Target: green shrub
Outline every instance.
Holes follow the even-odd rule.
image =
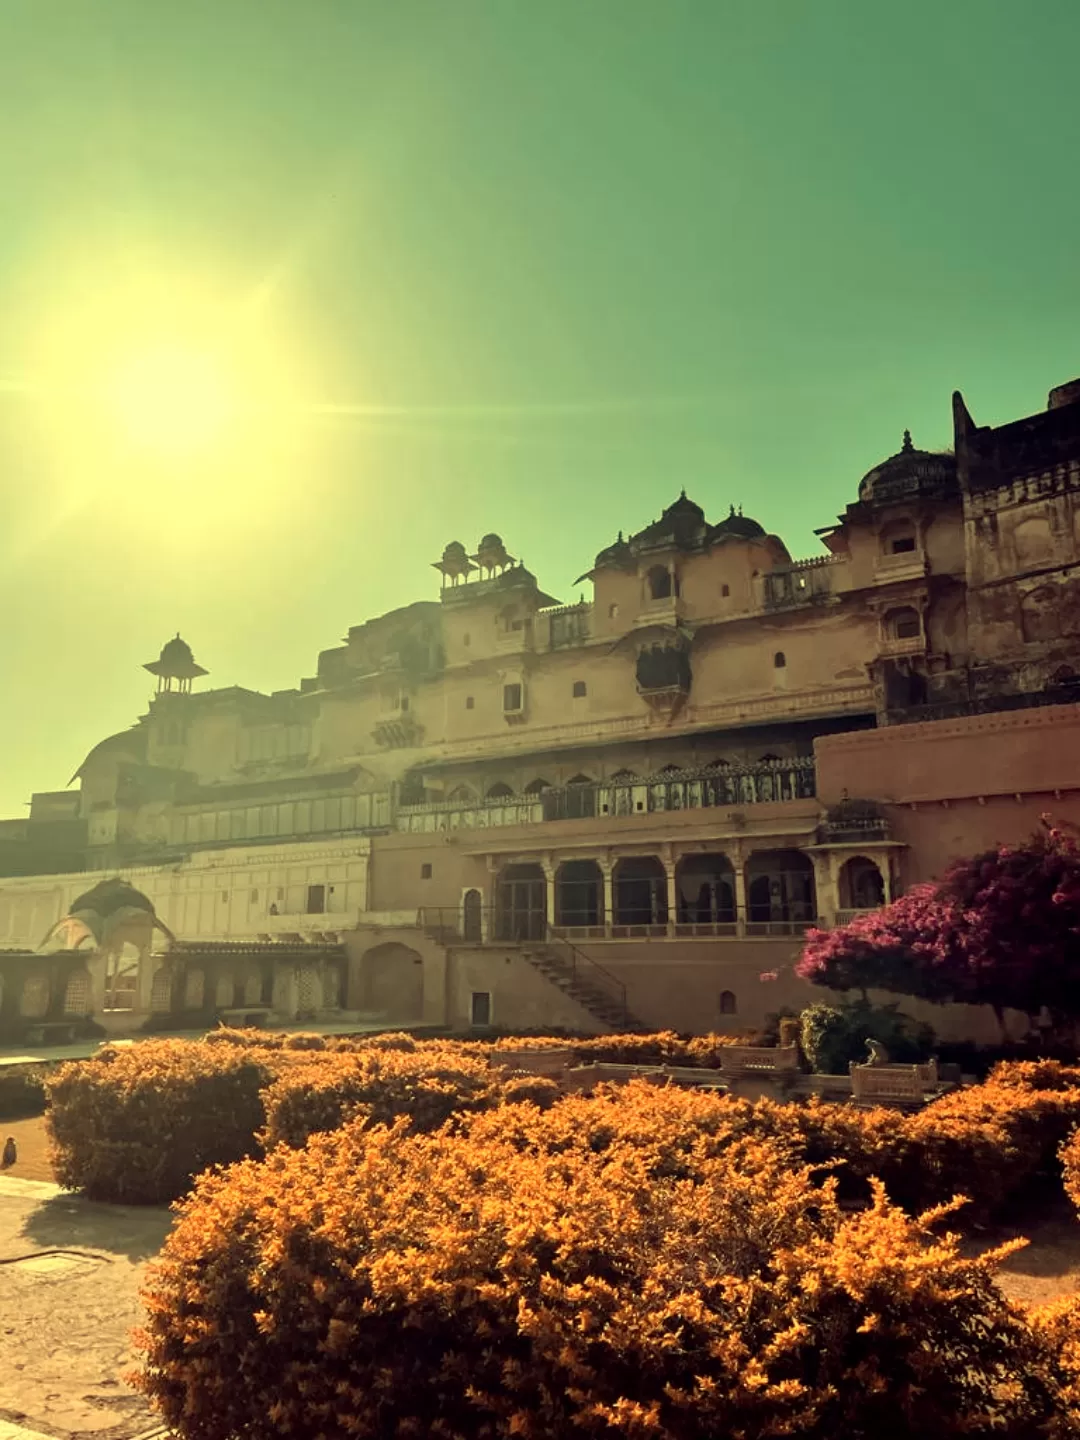
[[[0,1067],[0,1120],[27,1118],[43,1114],[47,1104],[45,1083],[49,1068],[47,1064]]]
[[[270,1053],[247,1048],[172,1040],[148,1040],[130,1048],[105,1047],[94,1059],[64,1064],[47,1081],[49,1104],[47,1119],[55,1174],[64,1187],[83,1190],[90,1198],[120,1203],[165,1203],[187,1192],[193,1177],[209,1166],[229,1164],[257,1151],[256,1135],[265,1120],[262,1095],[274,1072]]]
[[[873,1007],[862,1000],[838,1006],[814,1004],[802,1011],[800,1036],[803,1052],[814,1073],[839,1075],[848,1073],[850,1063],[863,1063],[867,1058],[867,1040],[873,1038],[884,1046],[892,1062],[911,1063],[928,1059],[933,1047],[934,1037],[932,1028],[901,1013],[896,1005]]]
[[[1010,1306],[992,1281],[992,1259],[963,1259],[956,1240],[900,1213],[878,1191],[867,1210],[844,1216],[832,1185],[791,1164],[785,1148],[739,1133],[747,1106],[641,1084],[606,1096],[568,1099],[544,1114],[530,1106],[508,1106],[427,1136],[356,1125],[199,1181],[149,1278],[138,1383],[182,1440],[265,1440],[350,1435],[475,1440],[597,1440],[694,1440],[707,1436],[953,1440],[959,1429],[976,1440],[1065,1437],[1076,1383],[1057,1334]]]

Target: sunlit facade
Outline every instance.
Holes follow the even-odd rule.
[[[819,532],[823,553],[804,560],[734,507],[715,521],[683,493],[652,524],[614,540],[581,577],[593,598],[563,605],[490,534],[473,550],[453,541],[433,563],[440,579],[432,596],[355,627],[293,691],[195,688],[204,671],[178,636],[149,665],[159,689],[138,723],[96,745],[77,771],[78,790],[35,795],[29,820],[0,824],[0,946],[28,957],[92,877],[123,874],[146,895],[180,944],[332,947],[343,968],[315,1003],[264,983],[260,1003],[284,1016],[328,1011],[434,1024],[595,1028],[627,1022],[689,1030],[743,1027],[807,996],[789,974],[802,931],[878,905],[967,851],[1028,833],[1042,810],[1080,818],[1080,382],[1052,391],[1047,411],[995,429],[977,427],[957,394],[951,452],[921,452],[910,439],[865,477],[842,517]],[[247,983],[218,951],[222,980],[171,1012],[206,1015],[243,1006]],[[934,1023],[967,1032],[982,1019],[938,1012]],[[22,999],[8,990],[0,1016],[13,1024]]]

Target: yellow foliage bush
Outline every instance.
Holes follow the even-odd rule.
[[[274,1056],[249,1048],[209,1047],[196,1041],[163,1040],[142,1042],[130,1048],[104,1047],[93,1060],[65,1063],[46,1082],[49,1104],[46,1121],[54,1170],[61,1185],[82,1190],[91,1198],[119,1203],[163,1203],[186,1192],[193,1176],[210,1166],[229,1164],[253,1153],[264,1116],[262,1094],[272,1078]]]
[[[833,1183],[794,1163],[788,1145],[753,1134],[754,1107],[700,1094],[635,1085],[616,1092],[568,1099],[545,1113],[532,1106],[505,1106],[430,1134],[356,1124],[199,1180],[148,1280],[139,1385],[183,1440],[336,1436],[549,1440],[698,1440],[698,1436],[917,1439],[1065,1436],[1075,1374],[1062,1359],[1061,1320],[1034,1323],[1008,1304],[992,1280],[995,1257],[963,1259],[955,1236],[939,1234],[941,1214],[912,1219],[888,1202],[879,1184],[867,1209],[846,1216]]]

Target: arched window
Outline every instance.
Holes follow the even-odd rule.
[[[721,596],[725,598],[729,597],[730,593],[730,588],[727,583],[723,583],[721,587]]]
[[[610,777],[612,781],[622,783],[628,782],[637,779],[635,772],[624,768],[616,772]]]
[[[526,785],[524,791],[525,795],[538,795],[551,788],[550,782],[542,778],[536,778]]]
[[[584,774],[580,773],[565,782],[569,785],[578,785],[593,784],[592,778]]]
[[[489,800],[502,799],[510,798],[513,794],[512,788],[507,784],[503,782],[497,782],[488,788],[486,796]]]
[[[670,598],[673,592],[672,574],[667,567],[656,565],[649,570],[646,579],[650,598],[654,600]]]
[[[781,669],[786,666],[786,658],[784,652],[776,652],[773,660],[774,668]]]
[[[476,798],[474,793],[470,787],[466,785],[459,785],[447,794],[447,801],[458,802],[468,802],[472,801]]]
[[[735,993],[729,990],[725,990],[721,992],[719,999],[719,1010],[722,1015],[732,1015],[737,1013],[737,1003]]]
[[[920,638],[921,632],[921,625],[918,613],[913,607],[907,606],[889,612],[886,618],[886,625],[887,633],[890,638],[899,640]]]

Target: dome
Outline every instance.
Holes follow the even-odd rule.
[[[616,542],[601,550],[597,555],[594,564],[595,568],[629,565],[632,560],[632,553],[620,530]]]
[[[701,539],[707,529],[704,512],[696,503],[689,499],[684,489],[677,500],[665,508],[658,520],[633,536],[630,543],[636,547],[657,547],[672,543],[681,548],[693,545]]]
[[[945,496],[956,492],[958,484],[954,455],[935,453],[913,447],[910,431],[905,430],[901,450],[876,466],[865,475],[859,485],[859,500],[864,503],[882,505],[925,496]]]
[[[738,513],[732,504],[728,517],[714,527],[712,532],[714,539],[728,535],[747,540],[765,538],[766,532],[758,522],[749,517],[743,517],[740,506]]]
[[[503,549],[503,542],[501,537],[497,534],[493,532],[484,536],[481,540],[478,548],[481,550],[489,550],[494,551]]]
[[[447,544],[443,553],[443,558],[444,562],[448,561],[467,560],[467,555],[464,545],[459,541],[452,541]]]
[[[205,675],[207,671],[195,662],[191,648],[178,634],[165,644],[157,661],[148,663],[143,667],[161,680],[177,680],[189,682],[194,678]]]

